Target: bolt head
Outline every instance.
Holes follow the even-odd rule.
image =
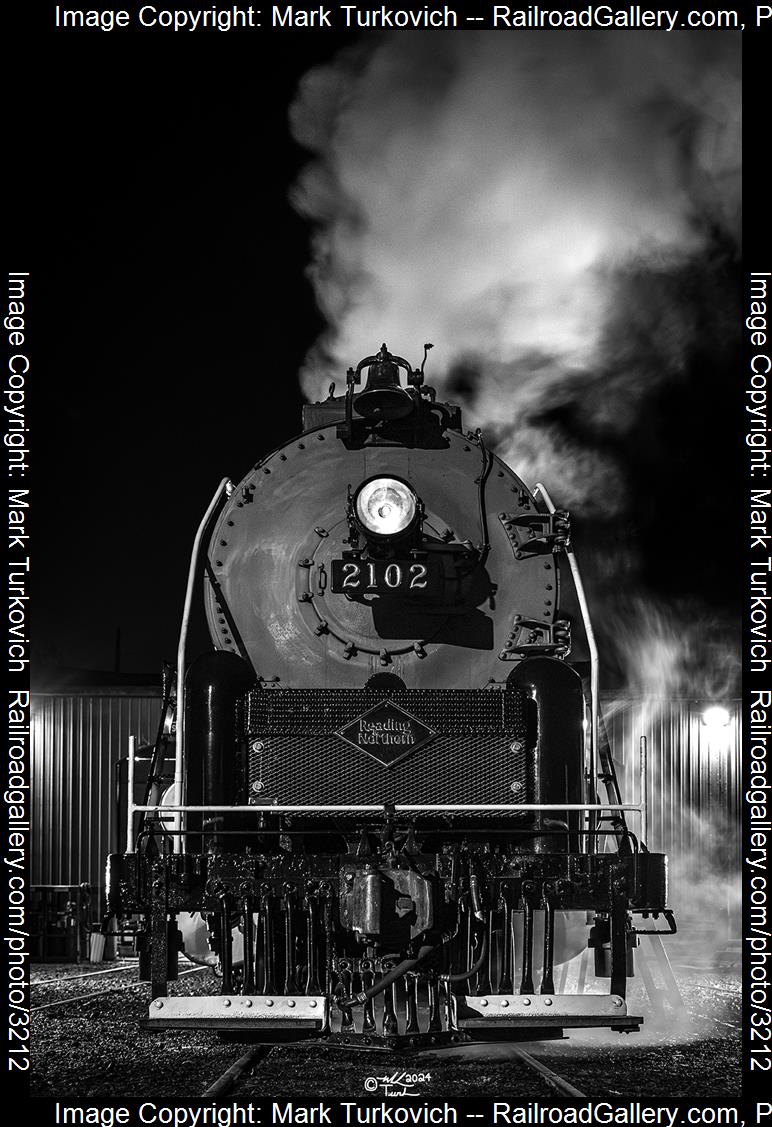
[[[224,1001],[224,1006],[227,1008],[231,1006],[231,1001],[229,998],[225,998]]]
[[[549,1007],[553,1005],[553,1001],[550,997],[546,997],[542,1000],[544,1001],[544,1005]]]
[[[253,1003],[251,999],[250,998],[246,998],[243,1003],[246,1008],[251,1008]]]
[[[296,1004],[294,999],[290,998],[287,1003],[289,1008],[294,1008]]]
[[[613,1004],[616,1008],[621,1007],[622,1003],[621,999],[617,997],[613,997]]]
[[[510,745],[510,749],[513,753],[517,753],[523,751],[523,743],[518,740],[514,740]]]
[[[263,741],[259,740],[255,740],[250,743],[250,749],[254,752],[259,752],[264,750],[264,745]]]
[[[503,998],[500,1003],[502,1008],[508,1008],[509,1004],[509,1000],[507,998]]]
[[[309,1004],[310,1008],[317,1008],[317,1004],[318,1004],[316,1000],[312,999]]]
[[[259,793],[265,788],[265,784],[260,780],[256,780],[252,782],[250,790],[254,793]]]
[[[157,999],[154,1003],[154,1007],[159,1010],[163,1008],[163,1001],[159,999]]]
[[[488,1006],[488,1001],[485,997],[480,1000],[480,1006],[484,1008]]]
[[[271,998],[267,998],[265,1002],[265,1004],[268,1008],[273,1007],[274,1003],[273,999]]]
[[[522,1001],[524,1006],[530,1006],[531,1004],[531,999],[528,997],[523,997]]]

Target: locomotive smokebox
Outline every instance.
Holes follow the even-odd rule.
[[[243,793],[246,775],[246,744],[238,737],[237,718],[237,703],[254,684],[255,678],[248,664],[237,654],[215,651],[202,655],[193,662],[186,676],[185,727],[186,800],[188,805],[220,806],[238,803]],[[201,816],[189,815],[188,830],[200,829],[206,835],[223,828],[226,814],[213,812]],[[212,836],[208,841],[208,851],[216,852],[232,842]],[[236,815],[231,815],[227,829],[240,828],[233,824]]]

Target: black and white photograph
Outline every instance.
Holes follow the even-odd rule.
[[[5,214],[14,253],[4,316],[10,361],[4,383],[9,471],[11,644],[30,680],[28,785],[16,841],[29,863],[25,928],[30,979],[17,1050],[31,1097],[58,1100],[57,1122],[82,1122],[71,1109],[141,1101],[143,1123],[233,1123],[248,1101],[275,1100],[273,1122],[325,1122],[325,1099],[357,1123],[386,1123],[390,1107],[419,1108],[411,1122],[458,1122],[464,1096],[497,1101],[499,1123],[551,1122],[538,1111],[566,1101],[607,1111],[586,1122],[635,1122],[634,1101],[734,1104],[742,1097],[742,791],[743,451],[757,455],[759,558],[766,559],[766,406],[744,417],[742,351],[747,292],[741,268],[741,29],[736,15],[578,5],[573,13],[529,6],[378,8],[217,5],[185,10],[140,4],[96,11],[52,5],[9,63],[16,205]]]

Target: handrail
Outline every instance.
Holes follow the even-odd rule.
[[[319,812],[384,812],[385,804],[362,804],[310,805],[288,804],[266,805],[176,805],[134,806],[133,811],[159,812],[165,814],[179,812],[205,813],[210,812],[255,813],[261,814]],[[438,811],[443,812],[483,811],[605,811],[618,810],[641,811],[640,804],[581,803],[519,804],[437,804],[389,804],[388,811],[405,812]]]
[[[224,493],[232,491],[233,485],[228,477],[221,480],[198,528],[195,538],[191,555],[182,621],[177,651],[177,685],[174,786],[177,796],[184,798],[184,779],[183,762],[184,740],[184,707],[185,701],[184,690],[187,638],[189,622],[202,542],[209,523]],[[177,833],[174,842],[174,853],[181,853],[183,844],[181,834]],[[183,826],[181,817],[176,817],[171,832],[182,830]]]
[[[127,789],[128,793],[127,810],[126,845],[126,853],[133,853],[133,844],[134,834],[133,819],[135,810],[134,801],[134,787],[137,736],[132,735],[129,738],[129,745],[127,769]]]
[[[589,648],[591,670],[590,675],[590,710],[591,714],[589,767],[590,797],[596,794],[599,732],[599,657],[588,605],[585,594],[578,563],[569,543],[565,549],[576,591]],[[534,493],[540,493],[549,512],[553,514],[556,508],[545,486],[541,482],[537,482],[534,488]],[[588,820],[588,852],[593,852],[596,844],[594,835],[595,819],[591,816]]]

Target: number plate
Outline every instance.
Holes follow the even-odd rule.
[[[439,586],[439,577],[436,561],[394,560],[351,560],[333,559],[331,563],[332,573],[331,592],[351,595],[376,594],[383,595],[394,594],[416,596],[437,593]]]

